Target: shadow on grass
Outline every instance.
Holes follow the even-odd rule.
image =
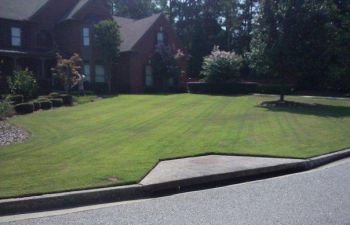
[[[332,117],[337,118],[350,117],[350,107],[348,106],[337,106],[331,105],[315,104],[315,105],[304,107],[277,107],[279,106],[273,107],[268,107],[259,105],[255,107],[264,108],[273,112],[285,112],[299,114],[307,115],[311,115],[323,117]]]

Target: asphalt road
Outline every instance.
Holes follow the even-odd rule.
[[[350,225],[350,159],[346,159],[312,171],[263,180],[199,191],[190,192],[164,197],[144,200],[93,206],[67,210],[0,218],[0,221],[13,220],[20,220],[6,224],[21,225],[52,225],[76,224],[80,225],[115,224],[132,224],[153,225],[157,224],[172,225],[185,225],[196,224],[200,225],[211,224],[228,224],[287,225]]]

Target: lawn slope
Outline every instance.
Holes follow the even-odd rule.
[[[77,189],[138,182],[160,159],[195,155],[213,152],[220,153],[252,155],[262,155],[305,158],[345,148],[350,146],[350,101],[340,100],[311,99],[290,97],[287,99],[308,102],[314,102],[325,105],[316,109],[266,109],[258,106],[260,102],[277,98],[275,97],[242,96],[235,97],[178,94],[164,96],[126,95],[68,108],[64,108],[12,118],[10,122],[26,129],[32,134],[32,139],[22,144],[0,148],[0,198]]]

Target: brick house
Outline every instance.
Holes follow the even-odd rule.
[[[164,85],[169,85],[178,90],[183,90],[185,86],[185,73],[164,82],[161,77],[154,76],[150,60],[156,49],[157,44],[165,44],[174,50],[183,49],[173,29],[165,17],[161,13],[139,20],[110,16],[109,8],[105,0],[0,0],[0,90],[6,90],[6,77],[11,75],[15,69],[21,69],[28,68],[33,71],[42,88],[50,90],[56,86],[51,74],[51,69],[55,64],[55,56],[57,52],[67,58],[77,52],[83,60],[82,71],[86,76],[86,86],[92,89],[100,89],[106,86],[105,69],[91,38],[92,38],[92,26],[102,20],[109,19],[113,20],[119,25],[122,39],[121,54],[118,63],[112,68],[112,89],[119,92],[143,93],[148,89],[162,89]],[[186,68],[186,63],[182,60],[179,64],[183,72]]]

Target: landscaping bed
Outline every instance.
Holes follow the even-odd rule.
[[[22,143],[30,137],[30,134],[24,130],[8,123],[5,121],[0,121],[0,147],[12,144]]]

